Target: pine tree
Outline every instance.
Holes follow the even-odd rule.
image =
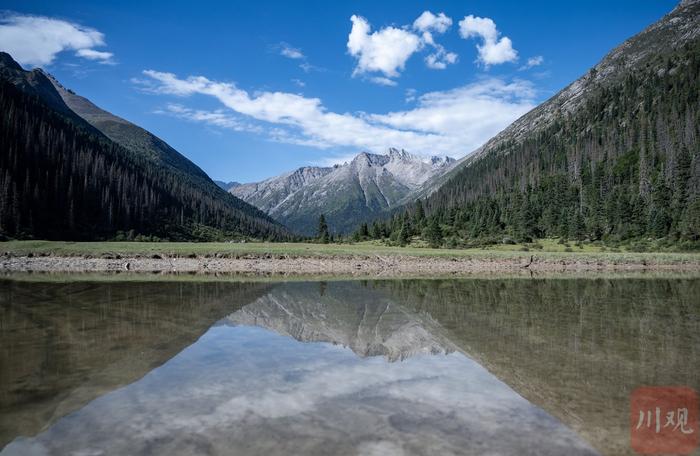
[[[443,238],[442,230],[436,217],[431,217],[428,225],[427,232],[427,239],[431,247],[438,247],[442,244]]]
[[[691,155],[684,146],[679,152],[677,159],[675,174],[673,181],[673,198],[671,207],[672,215],[672,223],[676,236],[680,236],[680,224],[683,217],[683,212],[688,205],[687,196],[688,198],[688,185],[691,175]]]
[[[534,211],[533,205],[530,201],[527,192],[524,196],[520,207],[518,216],[519,238],[524,241],[528,242],[537,237],[537,220]]]
[[[321,214],[319,218],[318,227],[318,238],[320,242],[325,244],[329,242],[330,237],[329,235],[328,226],[324,214]]]
[[[668,206],[670,198],[670,192],[664,181],[663,177],[660,172],[653,183],[652,198],[652,204],[649,217],[649,227],[653,235],[658,238],[666,236],[671,224],[670,210]]]
[[[573,211],[574,215],[573,218],[573,222],[571,226],[573,230],[571,234],[571,237],[577,240],[583,240],[585,237],[585,222],[580,210],[579,211],[576,207]]]
[[[410,243],[411,237],[411,230],[409,224],[404,220],[398,233],[398,238],[397,240],[400,246],[405,246]]]
[[[424,221],[425,217],[425,212],[422,201],[419,198],[415,203],[413,216],[414,224],[419,230]]]
[[[362,239],[367,239],[369,236],[369,231],[367,223],[365,223],[363,222],[360,226],[359,234]]]
[[[700,197],[695,197],[689,204],[680,223],[680,230],[683,237],[684,238],[691,241],[700,241]]]
[[[381,223],[377,221],[376,221],[372,224],[371,237],[374,239],[382,239],[384,236],[383,228]]]

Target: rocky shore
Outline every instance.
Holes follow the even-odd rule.
[[[368,275],[373,276],[430,275],[465,275],[477,273],[492,273],[526,271],[540,272],[671,271],[685,272],[700,271],[700,262],[695,258],[684,261],[655,261],[653,257],[646,259],[633,259],[622,261],[609,261],[573,256],[565,258],[532,255],[528,257],[496,258],[394,256],[379,256],[295,257],[291,256],[251,255],[237,258],[197,257],[191,258],[154,255],[150,257],[137,256],[128,257],[32,256],[4,256],[0,258],[0,271],[11,272],[114,272],[118,271],[147,272],[213,272],[296,275]]]

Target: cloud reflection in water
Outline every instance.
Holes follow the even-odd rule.
[[[213,326],[194,344],[135,383],[97,399],[80,410],[65,417],[34,439],[18,438],[4,449],[3,454],[257,454],[477,454],[485,452],[507,454],[594,454],[591,449],[565,426],[521,397],[478,364],[460,353],[414,356],[398,362],[390,362],[384,357],[358,357],[351,349],[325,342],[304,343],[259,327],[220,325]]]

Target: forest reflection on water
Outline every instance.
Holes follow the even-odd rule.
[[[3,454],[59,454],[78,452],[113,454],[227,454],[234,448],[237,454],[477,454],[488,452],[507,454],[629,454],[628,395],[638,385],[682,384],[698,389],[700,358],[700,279],[547,279],[478,279],[252,283],[232,282],[0,282],[0,445]]]

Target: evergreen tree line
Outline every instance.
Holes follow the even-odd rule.
[[[426,216],[423,201],[419,200],[412,207],[396,213],[390,218],[385,220],[376,220],[370,223],[361,223],[357,230],[351,235],[351,239],[356,242],[367,240],[385,240],[395,245],[404,246],[410,244],[413,238],[418,236],[432,247],[440,247],[444,243],[446,235],[450,234],[449,228],[445,227],[436,215]]]
[[[186,173],[160,166],[155,166],[97,133],[86,124],[82,125],[51,109],[39,98],[24,93],[8,82],[0,80],[0,151],[0,235],[5,237],[79,240],[112,238],[119,232],[168,239],[209,239],[243,235],[272,240],[288,238],[287,231],[268,216],[221,190],[210,188]]]
[[[696,41],[669,55],[655,57],[646,62],[642,71],[629,72],[612,83],[594,89],[593,95],[573,115],[557,113],[551,124],[518,142],[504,141],[465,167],[425,201],[403,209],[387,219],[360,226],[355,234],[356,238],[391,239],[401,244],[409,241],[411,236],[420,235],[435,244],[445,236],[458,243],[473,240],[496,243],[508,238],[520,241],[549,237],[583,240],[621,241],[648,238],[663,238],[669,242],[697,246],[700,236],[700,44]]]

